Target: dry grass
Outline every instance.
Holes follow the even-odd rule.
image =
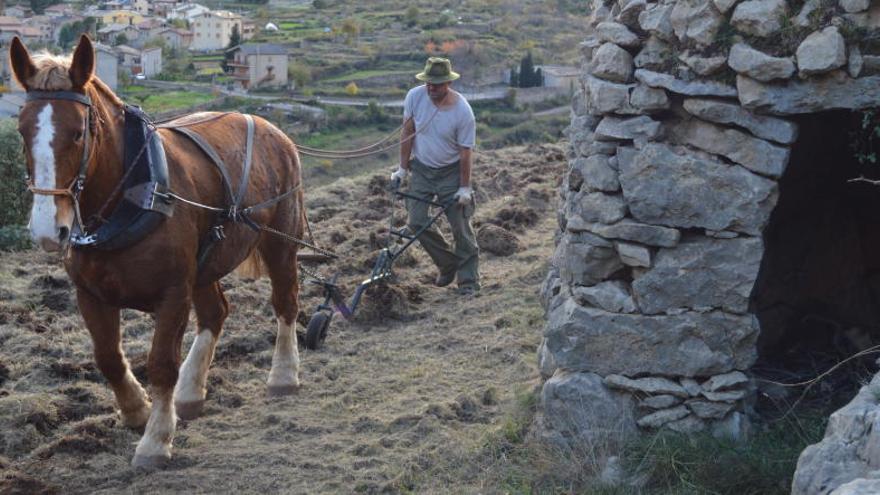
[[[473,456],[462,464],[475,466],[482,457],[481,442],[497,429],[517,432],[508,419],[516,401],[515,390],[537,379],[534,354],[544,317],[536,293],[553,247],[555,206],[540,198],[552,198],[556,180],[566,165],[559,147],[539,146],[480,154],[476,163],[480,225],[494,219],[501,208],[537,208],[538,221],[515,232],[523,249],[508,257],[483,256],[484,291],[480,298],[462,299],[455,292],[430,286],[435,271],[419,247],[398,269],[396,287],[406,292],[406,302],[395,317],[347,322],[335,317],[325,349],[301,352],[303,388],[296,397],[269,400],[265,388],[275,331],[267,282],[229,277],[222,282],[232,306],[208,381],[208,398],[204,418],[179,422],[172,463],[166,471],[144,473],[128,466],[138,434],[116,425],[111,393],[92,362],[90,341],[73,304],[72,289],[55,258],[36,252],[0,253],[0,360],[6,368],[0,375],[0,446],[6,483],[0,491],[38,491],[54,487],[64,493],[173,492],[181,491],[337,493],[395,491],[474,493],[498,481],[494,475],[472,470],[435,479],[408,480],[410,474],[446,464],[460,452]],[[308,206],[318,240],[349,256],[323,272],[340,271],[344,285],[351,288],[367,274],[374,249],[369,236],[385,229],[390,206],[369,173],[307,191]],[[136,376],[143,380],[152,327],[150,316],[127,310],[123,314],[125,348]],[[320,300],[314,286],[306,285],[302,293],[302,307],[308,314]]]

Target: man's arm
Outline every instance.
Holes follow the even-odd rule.
[[[472,148],[460,147],[460,187],[470,187],[471,172],[472,164]]]
[[[415,133],[414,119],[411,117],[405,121],[402,132],[400,148],[400,159],[399,166],[405,170],[409,170],[409,163],[414,141],[412,137]]]

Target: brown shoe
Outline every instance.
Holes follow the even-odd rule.
[[[442,273],[436,278],[434,283],[438,287],[443,287],[447,286],[452,283],[455,279],[456,274],[455,270],[445,274]]]

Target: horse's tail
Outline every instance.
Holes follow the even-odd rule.
[[[240,277],[248,279],[258,279],[268,274],[268,271],[264,261],[258,249],[253,249],[251,253],[233,272]]]

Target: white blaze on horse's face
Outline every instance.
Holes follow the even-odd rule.
[[[51,103],[47,103],[39,112],[31,150],[31,155],[33,162],[33,177],[34,187],[42,189],[53,189],[58,188],[56,181],[56,159],[53,144],[55,136],[55,127],[53,121],[53,107]],[[58,219],[58,209],[56,204],[57,196],[40,194],[34,194],[30,223],[30,230],[33,241],[48,251],[55,251],[59,249],[62,241],[62,235],[69,231],[72,219]]]

